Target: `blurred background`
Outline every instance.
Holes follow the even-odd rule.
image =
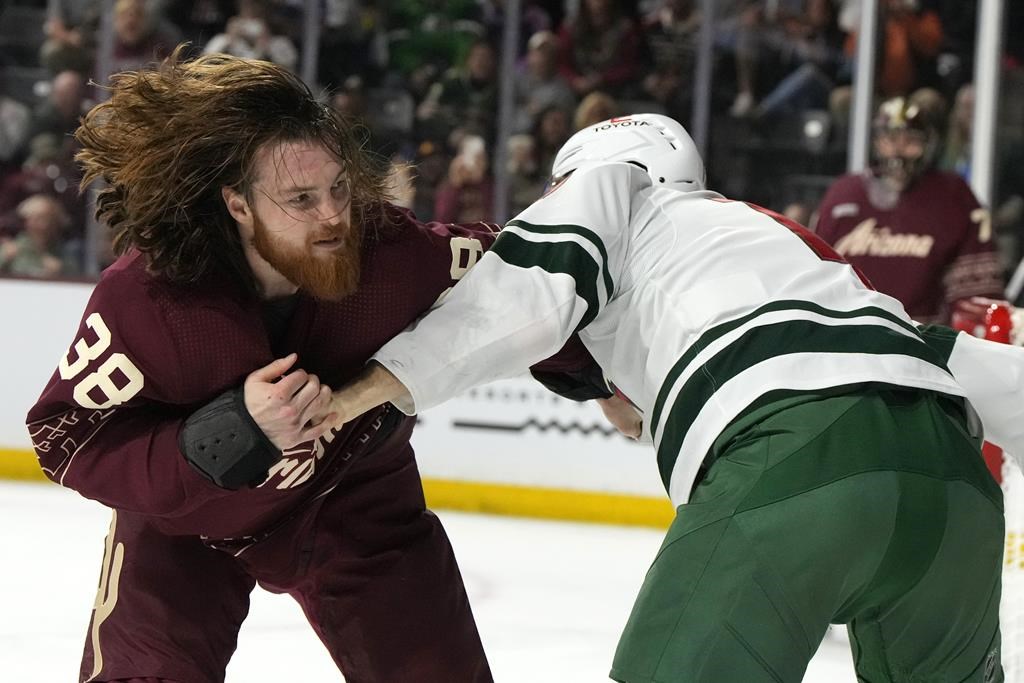
[[[978,0],[0,0],[0,275],[19,277],[93,279],[112,259],[105,231],[91,220],[90,196],[79,196],[73,133],[80,115],[105,96],[103,86],[113,72],[147,68],[185,41],[191,53],[220,52],[272,60],[295,71],[326,101],[365,124],[368,145],[392,165],[395,197],[426,221],[506,221],[540,195],[556,150],[575,130],[612,116],[637,112],[665,112],[686,124],[705,156],[711,189],[785,213],[813,228],[825,190],[845,172],[860,172],[871,163],[872,120],[878,103],[893,96],[927,93],[939,142],[933,164],[968,181],[981,205],[990,209],[1002,276],[1016,299],[1021,283],[1014,283],[1024,223],[1024,3]]]

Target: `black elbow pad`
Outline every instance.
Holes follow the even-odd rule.
[[[595,363],[584,369],[570,372],[558,372],[540,371],[531,369],[532,376],[549,390],[569,400],[580,402],[601,398],[610,398],[613,394],[604,376],[602,369]]]
[[[219,487],[235,491],[246,486],[255,487],[266,479],[270,469],[281,457],[281,451],[275,447],[252,418],[244,403],[243,389],[239,388],[226,392],[198,410],[187,419],[179,435],[179,445],[184,456],[193,467]]]

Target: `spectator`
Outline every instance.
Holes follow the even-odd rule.
[[[422,220],[433,220],[438,190],[448,171],[450,160],[444,146],[433,141],[425,140],[419,144],[416,155],[415,174],[413,181],[415,190],[413,201],[414,214]]]
[[[332,108],[344,116],[371,130],[373,125],[373,118],[368,110],[366,93],[363,81],[361,77],[353,75],[346,78],[343,84],[331,95],[330,100]]]
[[[6,239],[0,242],[0,274],[42,278],[51,278],[63,275],[71,275],[78,272],[77,264],[64,253],[67,246],[62,238],[69,221],[60,202],[49,195],[32,195],[19,204],[16,212],[22,223],[22,230],[12,239]]]
[[[173,48],[181,39],[180,31],[171,31],[165,22],[160,22],[160,15],[147,7],[146,0],[116,0],[113,19],[114,39],[111,66],[111,73],[138,70],[167,56]]]
[[[828,190],[820,208],[817,232],[848,261],[865,274],[877,289],[898,299],[914,319],[923,322],[946,322],[958,301],[974,296],[1000,297],[1004,288],[988,213],[981,208],[967,184],[959,176],[934,168],[940,142],[940,122],[934,111],[926,108],[936,98],[926,92],[909,97],[885,100],[877,112],[873,140],[873,168],[865,174],[850,174],[839,178]]]
[[[30,137],[46,134],[54,136],[62,148],[71,149],[71,134],[77,128],[80,117],[87,108],[85,76],[77,72],[68,70],[57,74],[53,79],[48,97],[36,107],[33,113]]]
[[[102,6],[101,0],[59,0],[48,4],[51,8],[49,17],[44,25],[45,40],[40,49],[40,63],[55,75],[68,70],[75,71],[83,74],[91,72],[94,63],[95,43],[95,31],[99,23]]]
[[[684,119],[689,116],[692,98],[692,81],[695,68],[697,39],[701,20],[701,14],[694,0],[660,0],[657,9],[647,17],[644,23],[644,33],[652,63],[651,68],[643,80],[643,92],[675,117]]]
[[[732,0],[731,2],[723,3],[717,8],[723,18],[718,21],[715,32],[716,45],[723,49],[733,57],[736,80],[736,95],[729,111],[732,116],[744,117],[751,111],[756,102],[755,93],[755,66],[758,56],[758,36],[757,32],[761,19],[762,2],[754,0]]]
[[[31,111],[27,105],[5,94],[4,71],[0,67],[0,178],[8,166],[17,162],[20,154],[28,141],[31,128]]]
[[[387,65],[387,40],[382,11],[375,3],[358,0],[327,0],[324,4],[323,25],[318,56],[318,79],[326,88],[335,88],[351,77],[358,77],[371,84],[377,84]]]
[[[484,140],[480,137],[470,135],[463,138],[458,147],[458,151],[450,164],[447,178],[439,186],[435,200],[434,220],[444,223],[469,223],[493,220],[493,181],[489,172],[488,157]]]
[[[540,32],[549,32],[554,28],[551,13],[544,5],[551,5],[550,1],[546,3],[540,0],[523,0],[519,6],[520,24],[518,34],[521,40],[516,50],[517,57],[527,52],[529,38]],[[500,44],[504,36],[505,12],[506,0],[479,0],[478,10],[478,18],[484,29],[486,37],[494,44]]]
[[[70,232],[79,237],[84,229],[84,201],[78,190],[79,174],[69,158],[63,153],[58,140],[52,134],[40,134],[30,141],[28,155],[20,170],[0,179],[0,235],[11,235],[20,228],[20,220],[16,209],[25,199],[38,194],[50,195],[60,201],[65,212],[71,219]]]
[[[535,152],[539,170],[545,177],[549,174],[557,152],[574,131],[570,126],[570,116],[569,111],[556,107],[550,107],[541,112],[533,132],[533,137],[536,143]]]
[[[541,196],[549,173],[537,163],[536,141],[533,136],[526,134],[518,134],[510,137],[508,141],[508,166],[510,209],[511,215],[517,215]]]
[[[237,0],[237,14],[229,19],[224,32],[213,37],[202,50],[204,54],[225,53],[238,57],[271,61],[293,71],[298,61],[297,50],[289,38],[273,33],[268,22],[266,0]]]
[[[347,117],[358,120],[362,123],[367,123],[368,115],[365,89],[362,78],[358,76],[349,76],[337,90],[331,95],[331,105],[337,111]]]
[[[577,15],[563,22],[559,32],[561,51],[560,63],[561,74],[580,98],[599,89],[618,97],[627,97],[636,93],[641,66],[642,37],[636,22],[624,11],[622,0],[581,0]]]
[[[164,16],[184,34],[186,40],[197,46],[205,45],[211,37],[221,32],[235,8],[235,0],[177,0],[164,4]]]
[[[476,21],[478,5],[477,0],[450,0],[425,2],[421,0],[390,0],[387,4],[388,42],[388,68],[403,78],[417,99],[422,99],[430,85],[451,66],[464,63],[472,44],[486,37],[484,27]]]
[[[971,144],[974,110],[974,89],[973,84],[969,83],[961,87],[957,93],[949,120],[948,131],[946,135],[940,166],[944,170],[955,172],[969,182],[971,175]]]
[[[876,91],[884,97],[902,96],[924,85],[932,85],[936,75],[935,60],[943,43],[943,28],[938,15],[935,11],[922,7],[918,0],[884,0],[880,5],[881,18],[880,57],[877,66]],[[846,51],[851,58],[855,55],[858,31],[856,29],[847,34]]]
[[[577,106],[574,116],[574,130],[577,131],[589,125],[603,121],[619,115],[620,109],[615,99],[606,93],[595,91],[584,97]]]
[[[827,107],[831,91],[842,81],[848,81],[852,74],[852,62],[842,51],[842,38],[830,0],[809,0],[805,3],[803,19],[788,17],[780,23],[782,27],[773,34],[780,66],[786,74],[769,91],[752,111],[755,118],[769,119],[792,114],[809,109],[823,109]]]
[[[971,80],[974,67],[974,52],[976,39],[978,8],[978,0],[929,0],[930,6],[934,8],[938,14],[942,30],[943,40],[935,61],[935,66],[937,79],[936,85],[944,96],[952,100],[961,87]],[[1020,35],[1019,29],[1015,32],[1011,19],[1013,7],[1020,3],[1010,2],[1006,4],[1004,23],[1007,36]],[[1006,46],[1009,50],[1020,41],[1010,40]]]
[[[781,212],[784,217],[800,225],[811,225],[813,217],[811,209],[807,204],[801,201],[792,201],[785,206]]]
[[[465,133],[479,136],[489,143],[494,139],[498,95],[496,73],[497,66],[495,50],[488,42],[480,40],[474,43],[471,47],[464,65],[448,70],[441,79],[433,84],[417,110],[417,117],[420,123],[422,137],[437,140],[447,139],[457,129]]]
[[[742,117],[754,113],[761,116],[772,116],[808,106],[823,106],[827,99],[836,67],[842,55],[840,39],[832,5],[829,0],[786,0],[773,3],[747,4],[731,22],[734,35],[727,43],[734,51],[737,79],[737,95],[730,109],[731,116]],[[759,91],[769,93],[761,107],[754,110]]]
[[[531,35],[527,46],[526,63],[526,72],[515,80],[514,129],[517,133],[524,133],[532,130],[540,113],[553,105],[567,110],[576,107],[576,98],[572,90],[558,72],[558,39],[551,31],[542,31]]]
[[[356,122],[362,127],[360,134],[365,133],[367,147],[386,159],[400,151],[404,151],[407,133],[388,125],[394,120],[382,111],[372,107],[363,79],[359,76],[354,75],[346,78],[343,84],[331,96],[330,100],[332,108]]]

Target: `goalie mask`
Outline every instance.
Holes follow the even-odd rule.
[[[934,165],[938,152],[940,136],[936,113],[908,98],[896,97],[882,103],[875,118],[873,130],[873,172],[891,191],[902,192]]]
[[[556,156],[552,170],[552,179],[557,182],[585,162],[602,161],[615,161],[632,163],[645,169],[655,184],[685,192],[705,189],[705,172],[703,162],[692,139],[682,125],[669,117],[656,114],[639,114],[609,119],[582,129],[573,135],[562,147]]]

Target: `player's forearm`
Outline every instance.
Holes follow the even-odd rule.
[[[408,393],[408,403],[395,403],[404,412],[411,414],[435,406],[476,386],[524,373],[531,365],[551,355],[561,347],[572,329],[564,330],[556,314],[523,326],[509,326],[503,321],[483,318],[481,309],[446,305],[429,314],[415,327],[397,336],[375,354],[374,359],[390,371],[405,387]],[[496,305],[488,314],[503,312],[510,318],[515,318],[508,305]]]
[[[438,307],[382,347],[373,358],[390,371],[408,389],[411,405],[397,407],[410,414],[439,404],[478,385],[524,373],[530,366],[553,355],[564,345],[588,310],[587,302],[576,294],[574,279],[563,272],[553,275],[538,268],[526,268],[510,265],[490,252],[485,255]]]
[[[333,394],[331,410],[338,413],[340,423],[348,422],[368,411],[387,402],[392,402],[404,412],[411,413],[411,397],[404,384],[391,372],[376,361],[371,361],[354,380]]]

